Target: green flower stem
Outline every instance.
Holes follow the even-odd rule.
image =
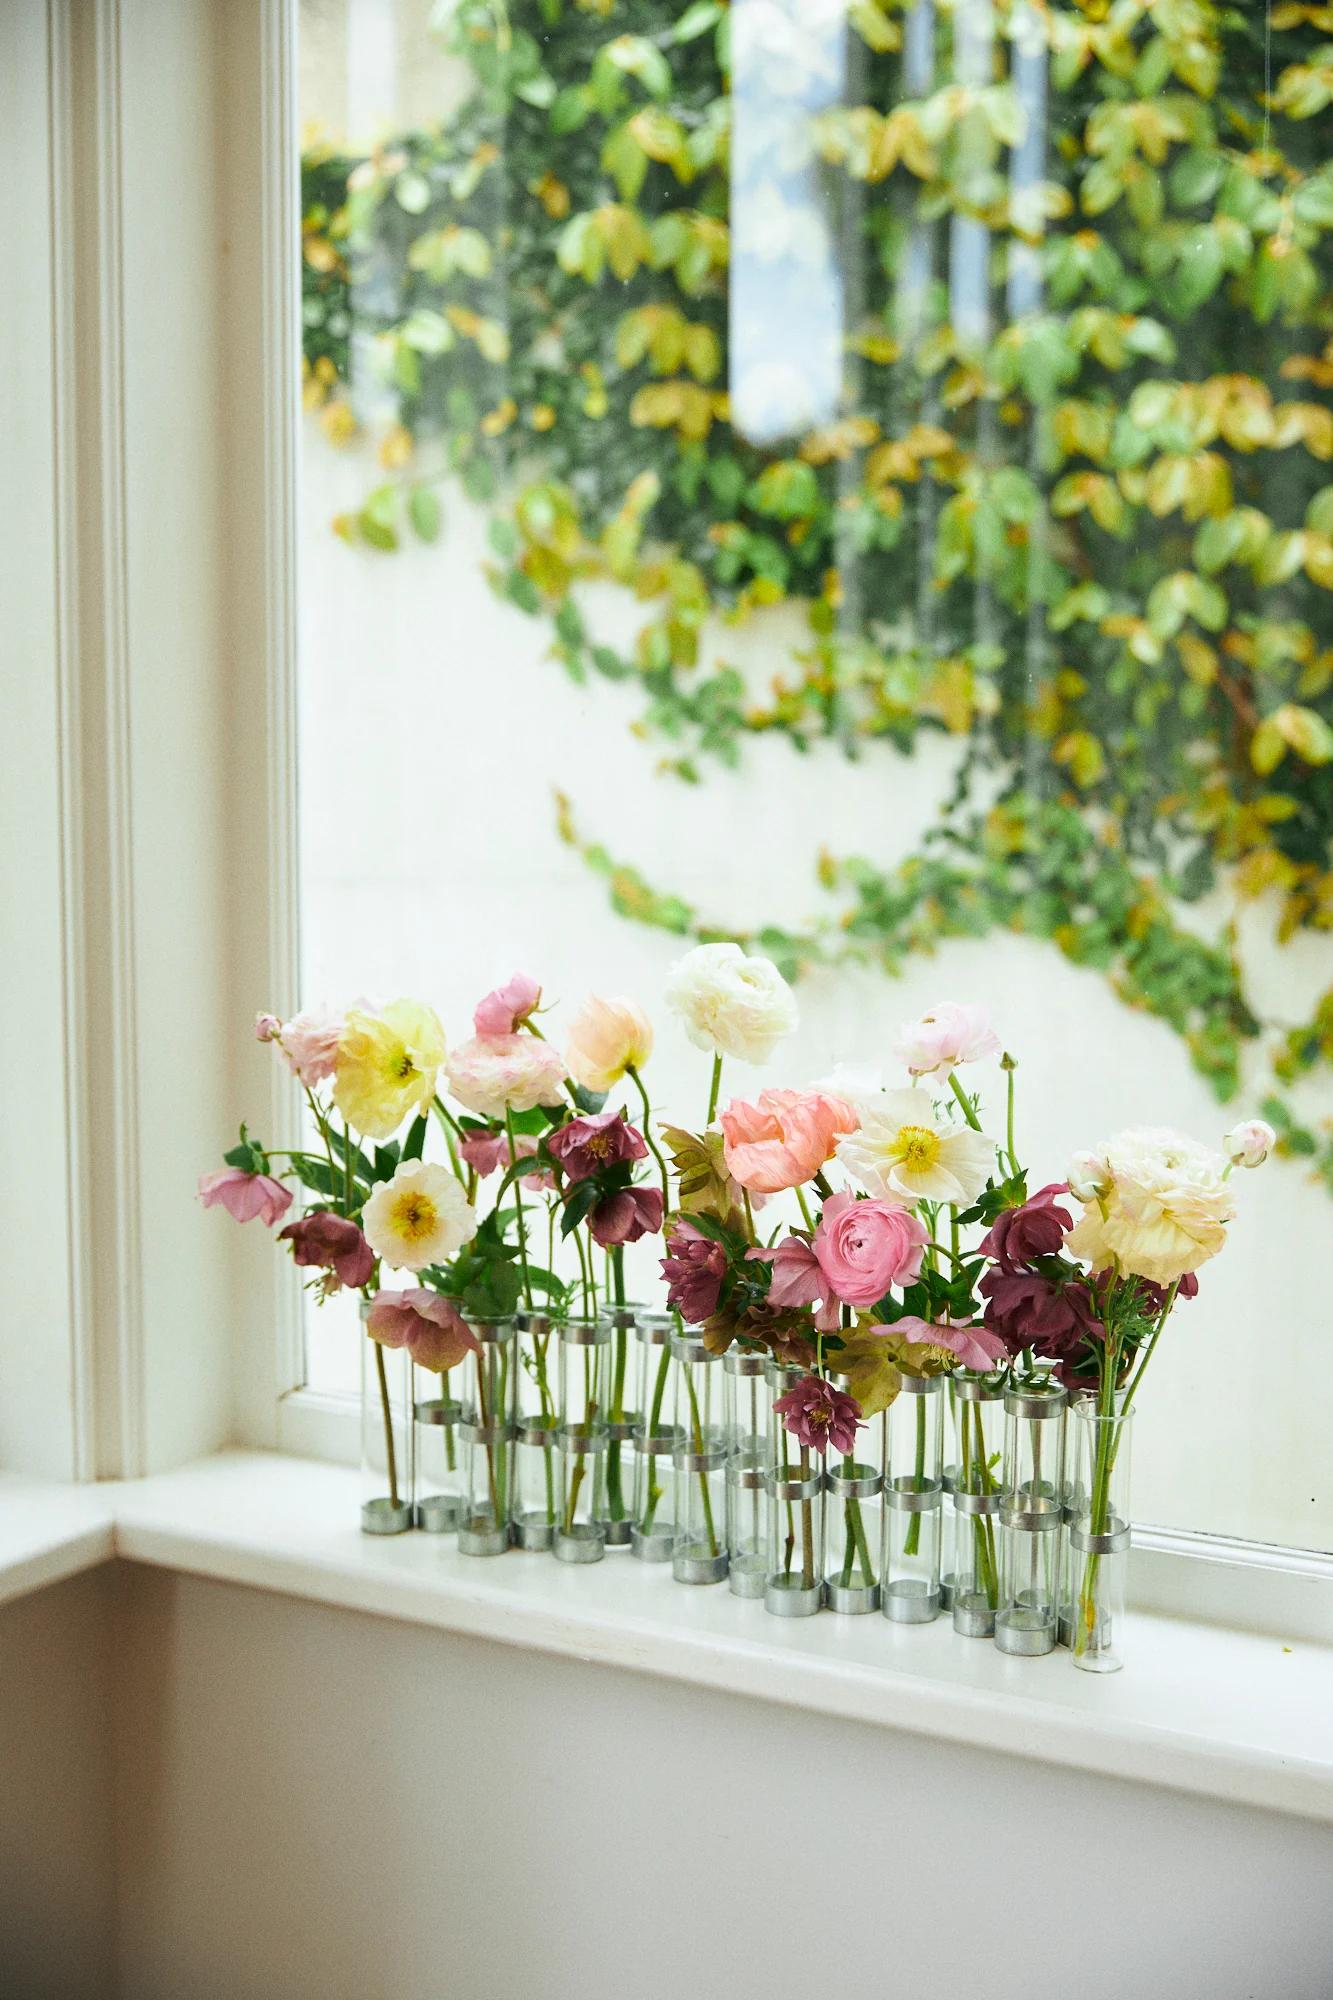
[[[1011,1175],[1017,1175],[1019,1171],[1019,1164],[1015,1148],[1015,1083],[1016,1065],[1007,1054],[1003,1058],[1007,1081],[1006,1147]]]
[[[742,1195],[748,1235],[752,1244],[757,1242],[753,1212],[750,1193],[748,1189],[742,1187]]]
[[[956,1073],[951,1071],[948,1079],[950,1087],[963,1112],[966,1121],[971,1128],[980,1133],[982,1129],[977,1114],[958,1080]]]
[[[708,1482],[708,1475],[704,1470],[697,1474],[710,1555],[715,1556],[719,1553]],[[703,1435],[696,1393],[688,1362],[682,1362],[685,1384],[690,1403],[692,1428],[695,1452],[702,1454],[704,1449]]]
[[[721,1082],[723,1057],[719,1052],[714,1054],[706,1125],[711,1126],[716,1114]]]
[[[517,1233],[524,1302],[529,1311],[533,1308],[533,1301],[526,1245],[526,1232],[521,1191],[521,1175],[517,1175],[512,1183],[515,1202]],[[519,1158],[512,1110],[506,1105],[505,1120],[511,1164],[516,1163]]]
[[[841,1583],[845,1587],[851,1584],[854,1561],[859,1557],[864,1585],[868,1588],[873,1586],[875,1579],[859,1500],[853,1496],[845,1501],[845,1518],[846,1538]],[[845,1455],[842,1468],[847,1472],[854,1472],[854,1459],[849,1455]]]
[[[478,1412],[482,1428],[490,1428],[490,1412],[488,1404],[488,1394],[486,1346],[483,1342],[481,1352],[476,1356]],[[484,1448],[487,1465],[487,1475],[490,1500],[494,1522],[498,1525],[501,1518],[499,1511],[499,1493],[494,1446],[488,1443]]]
[[[802,1187],[798,1185],[794,1190],[806,1227],[813,1233],[815,1225]]]
[[[810,1499],[804,1499],[800,1502],[802,1522],[802,1583],[805,1588],[812,1588],[815,1581],[813,1539],[813,1507]],[[810,1470],[808,1449],[802,1445],[799,1462],[802,1479],[808,1478]]]
[[[915,1445],[914,1472],[915,1491],[920,1491],[924,1480],[927,1416],[924,1397],[918,1395],[914,1399],[916,1404],[915,1419],[916,1434]],[[909,1522],[903,1546],[905,1555],[915,1555],[919,1552],[921,1516],[917,1513],[913,1513]]]
[[[623,1521],[626,1512],[622,1484],[621,1443],[620,1439],[610,1439],[607,1450],[607,1496],[609,1517],[614,1521]],[[627,1357],[627,1329],[617,1324],[614,1334],[614,1355],[610,1418],[613,1423],[623,1422],[624,1387]],[[614,1300],[619,1307],[625,1303],[624,1263],[623,1246],[616,1245],[611,1252],[611,1266]]]
[[[648,1419],[648,1436],[652,1437],[660,1426],[661,1413],[669,1372],[671,1355],[669,1345],[664,1345],[654,1386],[650,1415]],[[644,1513],[640,1526],[644,1534],[650,1533],[662,1490],[657,1480],[655,1455],[648,1454],[648,1482]]]
[[[578,1497],[584,1476],[587,1452],[581,1449],[576,1455],[574,1471],[571,1479],[564,1522],[564,1533],[572,1533]],[[589,1434],[598,1412],[598,1403],[594,1390],[592,1354],[594,1349],[584,1348],[585,1399],[584,1421]]]
[[[380,1342],[373,1341],[382,1413],[386,1452],[386,1465],[391,1505],[396,1508],[400,1505],[398,1483],[396,1454],[389,1392],[383,1348]]]
[[[643,1135],[660,1172],[663,1197],[663,1226],[671,1207],[669,1174],[666,1162],[652,1131],[652,1113],[649,1097],[638,1069],[630,1064],[625,1072],[634,1083],[641,1101],[643,1114]]]

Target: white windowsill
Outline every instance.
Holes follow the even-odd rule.
[[[358,1533],[358,1474],[345,1468],[263,1453],[229,1452],[144,1481],[88,1488],[0,1482],[0,1600],[118,1555],[128,1559],[907,1731],[1320,1820],[1333,1820],[1333,1648],[1140,1614],[1132,1619],[1127,1670],[1109,1678],[1078,1674],[1063,1651],[1035,1661],[1007,1660],[990,1644],[956,1639],[947,1618],[925,1628],[896,1627],[879,1617],[781,1622],[721,1587],[692,1589],[674,1584],[668,1571],[616,1553],[597,1566],[571,1567],[517,1551],[493,1562],[460,1556],[450,1541],[419,1534],[379,1540]]]

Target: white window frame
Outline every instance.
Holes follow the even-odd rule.
[[[50,1248],[67,1278],[69,1347],[58,1398],[28,1464],[0,1428],[0,1451],[16,1469],[130,1478],[235,1442],[350,1463],[360,1451],[356,1401],[305,1388],[299,1285],[265,1235],[222,1229],[188,1194],[243,1108],[273,1144],[290,1143],[300,1128],[296,1087],[245,1032],[249,1013],[298,1006],[296,753],[299,221],[294,0],[14,0],[30,31],[23,60],[45,63],[52,238],[49,297],[19,322],[22,335],[49,343],[55,451],[50,500],[56,578],[40,610],[57,691],[58,727],[47,776],[59,786],[61,842],[44,860],[61,891],[62,929],[42,960],[43,979],[61,984],[68,1102],[57,1159],[76,1219]],[[1333,1556],[1147,1527],[1136,1533],[1135,1596],[1145,1605],[1278,1633],[1326,1632],[1333,1592]],[[170,707],[185,614],[195,709]],[[199,582],[197,604],[162,576],[162,541]],[[163,969],[189,989],[189,1019],[161,1015]],[[182,756],[194,781],[164,820],[161,792]],[[165,1061],[179,1115],[165,1124],[149,1083]],[[18,1355],[23,1312],[0,1323],[0,1362]],[[95,369],[79,341],[93,300],[100,337]],[[163,463],[162,441],[176,430],[194,457]],[[217,736],[195,740],[210,703]],[[170,728],[152,730],[163,703]]]

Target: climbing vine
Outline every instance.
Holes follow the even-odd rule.
[[[782,733],[797,753],[830,736],[852,757],[952,736],[961,749],[956,793],[909,861],[821,860],[841,915],[808,936],[755,932],[791,966],[858,955],[890,968],[949,937],[1007,927],[1044,938],[1173,1026],[1220,1097],[1236,1091],[1244,1046],[1262,1040],[1274,1059],[1273,1116],[1287,1151],[1311,1156],[1333,1189],[1333,1143],[1301,1123],[1280,1091],[1333,1059],[1333,990],[1308,1023],[1260,1021],[1247,1004],[1235,951],[1235,906],[1262,895],[1279,906],[1282,938],[1332,924],[1333,430],[1333,175],[1326,140],[1333,89],[1333,7],[1168,0],[854,1],[836,57],[844,87],[793,129],[782,83],[831,59],[824,9],[656,0],[461,0],[446,31],[473,84],[456,113],[356,158],[315,146],[303,159],[306,401],[335,443],[371,434],[384,475],[336,531],[373,551],[438,536],[449,481],[492,509],[490,578],[499,596],[550,623],[552,658],[577,679],[634,680],[673,773],[691,783],[758,733]],[[737,378],[742,272],[730,231],[761,242],[742,275],[781,303],[815,281],[829,244],[849,271],[835,405],[758,443],[732,417],[764,399]],[[580,840],[566,813],[561,828],[608,877],[616,907],[640,920],[708,935],[707,919]],[[775,615],[802,632],[761,691],[726,660],[728,630]],[[599,638],[584,611],[584,585],[611,578],[633,593],[645,615],[628,651]],[[802,356],[777,341],[762,371],[773,408],[802,408]],[[1181,913],[1221,887],[1234,913],[1207,939]],[[1034,77],[1045,94],[1044,146],[1033,156]],[[980,274],[960,311],[959,242]]]

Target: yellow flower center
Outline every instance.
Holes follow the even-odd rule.
[[[923,1126],[908,1124],[900,1127],[890,1154],[891,1159],[911,1172],[924,1172],[933,1168],[939,1157],[941,1146],[939,1135],[931,1129]]]
[[[395,1234],[408,1243],[415,1243],[432,1233],[437,1224],[438,1213],[434,1202],[420,1192],[406,1192],[397,1198],[392,1211],[392,1224]]]

